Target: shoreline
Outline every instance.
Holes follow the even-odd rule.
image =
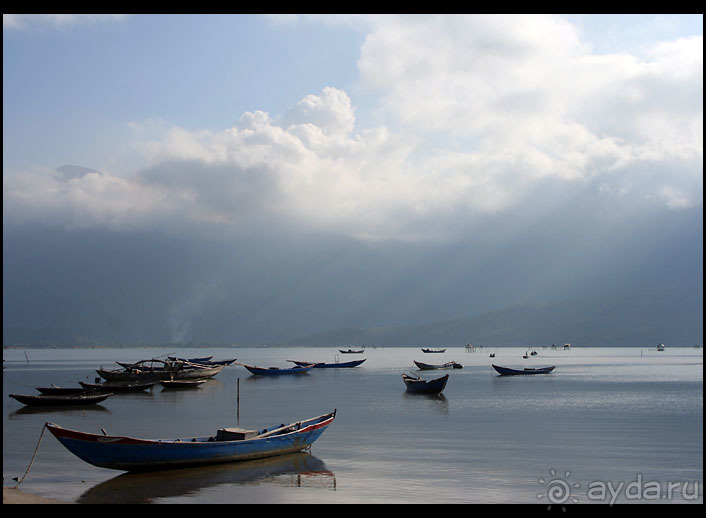
[[[54,499],[47,498],[36,495],[11,487],[3,487],[3,504],[69,504],[72,502],[66,502]]]

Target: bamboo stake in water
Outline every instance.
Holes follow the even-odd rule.
[[[239,412],[240,392],[240,379],[238,376],[237,381],[237,423],[239,426]]]

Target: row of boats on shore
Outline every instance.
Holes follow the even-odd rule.
[[[102,428],[102,434],[71,430],[50,422],[43,425],[69,451],[86,462],[99,467],[134,472],[256,459],[308,450],[312,444],[334,421],[336,414],[335,408],[332,412],[287,424],[274,425],[264,429],[220,428],[215,434],[199,437],[154,440],[107,434]],[[212,357],[184,359],[170,357],[166,360],[152,359],[133,363],[117,362],[120,369],[97,369],[98,374],[105,380],[101,383],[80,383],[81,387],[40,387],[38,396],[9,395],[26,405],[69,405],[92,404],[102,401],[117,392],[141,391],[160,383],[166,388],[197,386],[221,372],[228,365],[241,365],[255,376],[272,376],[308,373],[311,369],[354,368],[363,364],[367,359],[330,363],[287,360],[295,365],[287,368],[273,367],[264,368],[231,360],[213,361]],[[445,388],[449,379],[449,374],[428,381],[416,374],[401,374],[408,393],[439,395]],[[537,369],[511,369],[494,365],[494,369],[501,375],[547,374],[554,370],[554,366]],[[464,368],[456,361],[435,364],[413,361],[420,371]],[[361,353],[364,351],[340,350],[341,353]]]

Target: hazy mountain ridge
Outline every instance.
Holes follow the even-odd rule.
[[[536,345],[566,342],[589,345],[642,345],[660,342],[688,345],[703,342],[703,251],[702,214],[700,210],[657,216],[629,232],[618,227],[600,239],[577,232],[571,220],[551,230],[556,236],[516,232],[507,238],[499,227],[495,243],[470,239],[464,243],[427,245],[367,243],[344,237],[325,235],[194,235],[150,232],[107,232],[103,229],[63,229],[37,226],[5,227],[3,234],[3,341],[5,345],[192,344],[423,345]],[[625,219],[624,226],[638,225]]]

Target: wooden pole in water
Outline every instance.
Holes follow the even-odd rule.
[[[240,392],[240,379],[238,376],[237,381],[237,423],[239,426],[239,412]]]

